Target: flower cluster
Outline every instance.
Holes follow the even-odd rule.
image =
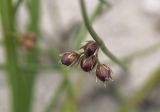
[[[100,63],[98,59],[98,52],[99,48],[98,44],[94,41],[90,41],[92,40],[88,41],[85,45],[80,48],[81,49],[83,49],[83,52],[79,53],[78,53],[74,51],[66,52],[61,55],[61,63],[67,66],[69,66],[73,65],[77,63],[80,64],[81,69],[86,72],[90,72],[91,71],[96,67],[96,74],[97,78],[103,82],[105,82],[112,79],[111,74],[111,70],[107,65],[103,64]]]

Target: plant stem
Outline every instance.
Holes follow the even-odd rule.
[[[28,111],[31,111],[32,109],[33,89],[36,76],[38,72],[38,67],[39,63],[38,58],[39,55],[37,43],[36,43],[34,48],[29,52],[27,53],[25,58],[26,66],[33,65],[34,65],[34,69],[25,70],[25,72],[23,69],[22,73],[25,74],[25,78],[26,82],[25,80],[27,86],[26,91],[26,97],[25,95],[26,104],[28,107]],[[29,11],[30,22],[28,28],[29,31],[27,32],[34,32],[36,34],[37,42],[39,38],[38,39],[39,33],[39,27],[40,5],[40,0],[27,0],[29,6],[30,6],[28,11]]]
[[[60,84],[55,92],[51,98],[49,103],[48,103],[46,108],[45,108],[44,112],[52,112],[54,107],[55,107],[55,106],[57,102],[59,97],[66,88],[67,84],[66,86],[67,82],[66,78],[64,78]]]
[[[23,77],[21,73],[20,72],[18,57],[16,47],[17,49],[17,43],[15,37],[11,35],[8,35],[7,32],[13,32],[15,31],[14,24],[15,21],[14,16],[13,9],[12,4],[13,6],[12,0],[1,0],[0,3],[0,7],[2,22],[3,31],[4,39],[4,44],[6,59],[6,69],[8,73],[7,72],[7,77],[10,89],[11,99],[12,112],[27,112],[26,108],[28,107],[24,104],[26,103],[23,98],[25,97],[25,90],[26,86],[24,82],[23,81]]]
[[[86,7],[84,1],[85,0],[79,0],[80,2],[81,10],[83,18],[85,25],[93,39],[95,40],[100,47],[104,53],[106,55],[113,61],[123,68],[124,70],[128,70],[127,69],[126,65],[122,62],[109,51],[105,45],[105,43],[103,41],[94,30],[92,27],[88,18],[88,16],[86,12]]]
[[[79,48],[82,42],[85,38],[87,34],[87,31],[85,26],[84,23],[81,23],[80,27],[77,34],[76,33],[76,37],[74,41],[75,41],[74,44],[74,48],[77,48],[75,49]],[[98,2],[98,4],[94,10],[90,18],[91,23],[93,23],[95,21],[96,17],[100,15],[102,12],[104,4],[100,2],[99,4]]]
[[[135,92],[128,100],[121,105],[117,112],[129,112],[143,100],[149,93],[150,92],[151,92],[156,85],[160,83],[160,66],[159,66],[153,71],[154,72],[150,74],[150,76],[146,82],[145,80],[145,82],[140,89]]]
[[[44,111],[45,112],[53,112],[53,108],[54,109],[57,102],[60,96],[65,89],[67,89],[69,96],[72,97],[74,96],[74,92],[71,85],[67,75],[69,74],[66,72],[67,71],[62,68],[61,67],[59,71],[61,71],[59,72],[63,74],[63,80],[62,81],[53,95],[51,99],[48,103]]]
[[[50,53],[47,55],[50,55],[53,59],[56,66],[57,64],[57,68],[58,72],[62,74],[63,78],[62,82],[60,84],[55,92],[55,95],[54,93],[51,99],[48,103],[44,111],[45,112],[53,112],[55,106],[60,96],[65,89],[67,89],[68,95],[72,97],[73,97],[75,93],[74,92],[73,88],[68,77],[68,75],[70,71],[66,70],[66,68],[65,68],[60,64],[59,63],[59,58],[58,54],[59,54],[55,49],[51,49],[53,50],[48,52]]]

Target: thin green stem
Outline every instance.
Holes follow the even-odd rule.
[[[85,23],[81,23],[80,27],[77,34],[76,33],[76,37],[74,41],[74,46],[76,49],[79,48],[82,42],[85,38],[87,34],[87,30],[84,24]],[[102,13],[104,4],[100,2],[101,3],[98,3],[93,12],[90,18],[90,22],[93,23],[98,16]]]
[[[29,107],[25,110],[27,111],[31,111],[32,109],[33,89],[36,76],[38,72],[38,67],[39,63],[38,58],[39,55],[37,43],[36,43],[34,48],[29,52],[26,54],[25,61],[26,66],[33,65],[34,65],[34,69],[22,71],[22,72],[25,76],[25,82],[27,86],[26,90],[24,91],[26,91],[26,95],[24,99],[26,100],[26,106]],[[40,5],[40,0],[27,0],[30,9],[28,10],[29,12],[30,22],[28,28],[28,32],[33,32],[36,34],[37,42],[39,38],[38,39],[39,33],[39,27]]]
[[[75,99],[74,99],[71,97],[70,97],[66,99],[63,104],[62,107],[61,107],[59,112],[78,112],[78,109]]]
[[[160,66],[159,66],[153,71],[154,72],[150,74],[150,76],[146,82],[145,80],[145,82],[140,89],[135,92],[127,101],[123,103],[117,111],[118,112],[130,112],[130,110],[131,110],[141,102],[154,88],[156,85],[160,83]]]
[[[1,0],[0,3],[0,8],[2,20],[3,33],[4,37],[4,46],[6,58],[6,63],[7,77],[10,89],[11,99],[12,112],[27,112],[26,108],[28,107],[25,104],[24,98],[25,96],[25,89],[26,87],[23,81],[23,77],[21,73],[20,72],[18,57],[16,47],[17,49],[17,43],[15,37],[7,34],[6,32],[13,32],[15,31],[14,22],[15,22],[13,10],[13,5],[12,0]]]
[[[100,47],[104,53],[106,55],[113,61],[123,68],[125,71],[127,69],[126,65],[122,62],[115,56],[109,51],[105,45],[105,43],[103,41],[94,30],[91,25],[89,20],[88,17],[86,10],[86,6],[85,5],[84,0],[79,0],[80,2],[81,9],[83,17],[83,18],[85,25],[93,39],[95,40]]]
[[[75,94],[72,86],[68,77],[68,75],[70,71],[66,70],[66,68],[65,68],[60,64],[59,63],[59,58],[58,54],[59,54],[55,49],[51,49],[53,50],[48,52],[50,53],[47,55],[50,55],[53,59],[56,66],[57,64],[57,71],[62,74],[63,78],[62,82],[61,82],[56,91],[55,94],[54,93],[51,99],[47,104],[46,108],[45,108],[44,112],[53,112],[55,106],[57,102],[60,97],[60,96],[65,89],[67,89],[68,95],[72,97],[74,97],[74,93]]]
[[[59,72],[63,74],[63,79],[59,86],[58,87],[56,91],[51,98],[51,99],[48,103],[44,111],[45,112],[53,112],[53,108],[54,110],[56,103],[57,105],[57,102],[61,95],[64,90],[67,89],[68,93],[69,96],[72,97],[74,96],[74,92],[71,85],[67,75],[69,73],[65,72],[67,71],[62,68],[61,67],[59,71],[61,71]]]
[[[57,88],[57,89],[51,98],[48,104],[47,105],[47,106],[44,111],[45,112],[52,112],[54,107],[55,107],[57,102],[59,98],[59,97],[66,88],[67,84],[67,81],[65,77],[60,84]]]

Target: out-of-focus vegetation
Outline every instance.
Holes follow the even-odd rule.
[[[35,81],[38,76],[39,71],[44,70],[52,70],[57,72],[61,74],[62,80],[59,85],[54,92],[43,111],[46,112],[51,112],[55,111],[63,93],[66,93],[65,97],[63,100],[64,103],[60,105],[58,110],[62,112],[77,112],[79,111],[76,87],[69,74],[73,73],[76,69],[79,72],[77,68],[73,67],[69,69],[59,63],[59,55],[62,50],[59,48],[51,48],[43,49],[41,46],[43,36],[40,30],[41,6],[41,0],[0,0],[0,18],[2,30],[3,33],[2,38],[1,47],[3,47],[5,52],[5,58],[6,60],[4,64],[0,65],[1,69],[6,71],[6,75],[7,79],[8,87],[10,94],[11,112],[33,112],[33,99],[34,87]],[[86,38],[89,31],[93,38],[100,46],[105,54],[111,59],[110,63],[113,64],[118,65],[126,70],[124,74],[129,74],[129,64],[134,60],[138,58],[144,57],[152,53],[160,48],[160,42],[150,46],[145,49],[139,50],[128,55],[123,57],[118,57],[118,58],[111,53],[112,50],[109,51],[106,47],[107,46],[94,30],[90,24],[94,22],[96,18],[103,14],[104,11],[112,10],[110,5],[107,1],[103,0],[99,0],[97,5],[89,18],[86,13],[85,4],[84,0],[80,0],[79,5],[81,2],[82,16],[84,17],[84,21],[83,21],[76,26],[77,27],[74,31],[70,32],[74,38],[68,40],[73,41],[72,49],[79,49],[80,45]],[[119,107],[115,110],[118,112],[130,112],[138,107],[138,104],[142,102],[153,89],[159,84],[160,80],[160,65],[150,74],[150,76],[140,88],[136,91],[128,98],[123,97],[122,93],[119,92],[119,88],[112,83],[111,82],[110,92],[116,97],[120,98]],[[31,32],[35,34],[36,41],[33,47],[29,50],[25,49],[20,41],[24,38],[24,34],[19,32],[17,26],[18,26],[17,17],[17,13],[21,4],[25,5],[29,18],[29,22],[26,27],[26,34]],[[47,65],[40,61],[40,59],[44,54],[48,56],[52,63]],[[111,63],[115,61],[117,63]],[[80,79],[74,79],[78,81]]]

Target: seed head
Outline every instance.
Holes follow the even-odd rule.
[[[100,80],[104,82],[112,79],[111,74],[111,70],[107,65],[103,64],[98,64],[97,67],[96,71],[96,75]]]
[[[84,52],[86,56],[90,56],[93,55],[98,48],[98,46],[96,42],[91,40],[92,41],[88,41],[85,45],[80,48],[83,48],[84,50]]]
[[[61,57],[61,63],[67,66],[69,66],[75,64],[78,60],[80,56],[78,53],[71,51],[73,52],[65,52]]]
[[[97,57],[93,55],[94,56],[87,57],[83,57],[80,64],[81,68],[86,72],[88,72],[92,70],[95,66],[97,62]]]
[[[31,32],[32,33],[29,33],[25,34],[21,41],[22,46],[26,49],[29,50],[31,50],[35,45],[35,40],[36,42],[35,35],[35,34]]]
[[[36,37],[35,33],[31,32],[27,33],[24,35],[24,38],[32,41],[36,41]]]

